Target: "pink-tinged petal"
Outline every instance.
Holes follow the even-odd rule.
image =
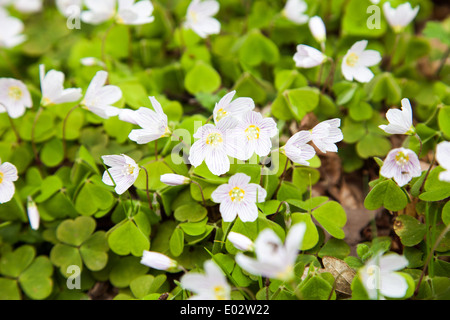
[[[82,90],[79,88],[69,88],[71,89],[66,89],[61,93],[59,97],[52,100],[53,103],[58,104],[69,102],[74,102],[80,100],[82,97]]]
[[[118,116],[119,120],[127,122],[133,124],[137,125],[136,116],[135,110],[127,109],[120,109],[119,112]]]
[[[111,173],[109,172],[108,171],[112,169],[107,169],[109,170],[104,172],[104,173],[102,177],[103,184],[104,182],[105,184],[110,186],[114,186],[116,184],[112,181],[111,177]]]
[[[301,246],[305,232],[306,232],[306,225],[303,223],[297,223],[291,227],[286,237],[285,243],[286,253],[287,255],[290,259],[291,263],[294,263],[297,256],[297,254]]]
[[[277,268],[272,265],[268,263],[264,263],[246,256],[242,253],[238,253],[235,259],[237,264],[244,270],[251,274],[259,276],[260,275],[269,278],[274,278],[278,270]]]
[[[211,199],[216,203],[221,203],[225,201],[229,201],[230,200],[230,196],[229,193],[232,187],[228,184],[222,184],[213,191],[211,195]]]
[[[135,129],[130,132],[129,136],[128,136],[130,140],[134,141],[139,144],[146,144],[152,141],[159,139],[161,136],[161,132],[156,132],[152,131],[149,129]]]
[[[216,148],[208,148],[206,151],[205,158],[205,162],[208,168],[213,174],[218,176],[224,174],[230,170],[230,162],[227,155],[226,154],[223,150]]]
[[[379,265],[380,269],[384,272],[390,272],[394,271],[401,270],[407,267],[409,262],[408,261],[404,256],[393,253],[389,254],[387,254],[380,258]]]
[[[436,152],[436,159],[440,166],[448,170],[450,169],[450,142],[446,141],[443,141],[437,145]]]
[[[184,274],[180,280],[182,287],[187,290],[192,291],[196,293],[199,293],[210,290],[210,283],[208,278],[203,274],[191,272],[191,273]]]
[[[133,184],[135,181],[135,179],[131,176],[127,176],[129,175],[125,176],[124,175],[123,179],[116,181],[116,185],[115,189],[116,193],[120,195],[127,191]]]
[[[9,181],[13,182],[18,180],[18,172],[16,167],[12,164],[8,162],[4,162],[4,163],[0,165],[0,171],[3,175],[3,179]]]
[[[370,81],[374,76],[373,72],[368,68],[363,66],[361,67],[359,67],[355,72],[353,76],[356,80],[362,83],[365,83],[370,82]]]
[[[353,81],[354,75],[354,68],[348,66],[346,62],[347,57],[346,55],[343,59],[342,63],[341,68],[342,73],[345,79],[349,81]]]
[[[202,140],[197,140],[191,147],[189,153],[189,157],[188,159],[191,165],[195,167],[199,166],[204,161],[206,154],[206,146]]]
[[[222,216],[223,221],[226,222],[233,222],[237,215],[237,210],[235,204],[229,199],[224,201],[220,202],[219,210]]]
[[[228,111],[232,113],[233,115],[238,116],[243,114],[254,109],[255,108],[255,104],[252,98],[242,97],[236,99],[232,102],[230,104],[228,108]]]
[[[367,50],[363,52],[362,52],[360,56],[359,57],[359,61],[360,65],[367,67],[373,66],[379,63],[382,59],[381,55],[378,51],[374,50]]]
[[[13,182],[7,180],[3,180],[1,184],[0,182],[0,204],[8,202],[13,198],[15,191],[15,187],[13,183]]]
[[[269,228],[265,228],[267,229],[262,230],[255,241],[255,252],[258,260],[270,262],[275,256],[279,256],[281,250],[284,250],[283,245],[280,239],[274,231]]]
[[[207,277],[211,279],[216,283],[220,282],[227,285],[226,280],[223,271],[220,269],[218,265],[211,260],[209,260],[204,263],[204,269],[207,276]]]
[[[439,177],[438,175],[439,180],[447,182],[450,182],[450,171],[446,170],[448,171],[443,171],[439,173]]]
[[[389,122],[389,124],[391,124],[395,126],[396,127],[400,127],[403,129],[403,133],[405,133],[409,130],[411,125],[407,119],[405,119],[404,112],[398,109],[389,109],[386,113],[386,118]]]
[[[202,15],[209,16],[213,16],[219,12],[220,7],[218,2],[214,0],[208,0],[200,2],[196,5],[196,9],[197,13]]]
[[[394,273],[381,274],[381,284],[380,293],[384,296],[392,298],[400,298],[404,297],[407,291],[408,285],[405,278],[398,274]]]
[[[103,162],[108,166],[112,167],[117,166],[122,166],[126,165],[126,159],[121,155],[103,155],[102,158]]]
[[[358,54],[358,56],[364,51],[367,46],[368,42],[367,40],[362,40],[360,41],[359,41],[354,44],[353,45],[349,51]]]
[[[230,177],[228,184],[229,184],[231,188],[236,187],[241,187],[241,188],[249,184],[251,179],[251,177],[243,173],[237,173]]]
[[[258,216],[258,209],[255,203],[253,202],[252,202],[243,201],[239,203],[238,208],[238,215],[242,222],[252,222],[256,220]]]

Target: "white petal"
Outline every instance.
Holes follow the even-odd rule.
[[[381,274],[381,284],[380,293],[384,296],[392,298],[401,298],[405,296],[408,286],[405,278],[398,274],[394,273],[390,273],[386,274]]]
[[[0,182],[0,204],[5,203],[11,200],[14,195],[15,191],[15,187],[12,181],[3,180],[1,184]]]

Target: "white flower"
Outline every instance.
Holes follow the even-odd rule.
[[[116,0],[85,0],[85,5],[89,10],[81,12],[81,20],[86,23],[96,25],[104,22],[109,20],[113,18],[116,12]]]
[[[233,116],[240,120],[243,114],[254,109],[255,105],[253,99],[245,97],[236,98],[233,102],[232,100],[237,91],[232,91],[222,97],[220,101],[216,103],[215,107],[213,111],[213,115],[215,123],[219,122],[222,119],[228,116]]]
[[[105,85],[108,75],[107,71],[98,71],[92,80],[87,90],[84,98],[81,104],[84,107],[100,117],[107,119],[112,116],[118,115],[120,109],[111,105],[117,102],[122,96],[122,92],[119,87],[112,85]]]
[[[297,24],[303,24],[307,22],[309,18],[310,17],[304,13],[307,9],[307,5],[305,1],[303,0],[287,0],[286,4],[282,12],[285,17],[289,20]]]
[[[0,48],[4,47],[5,48],[12,48],[20,44],[26,40],[26,36],[20,33],[24,31],[24,26],[23,22],[19,19],[14,17],[9,16],[7,12],[1,8],[0,9]]]
[[[105,67],[105,63],[99,59],[94,57],[87,57],[80,59],[81,64],[85,66],[100,66],[104,68]]]
[[[238,142],[241,149],[244,154],[244,160],[250,159],[254,152],[259,156],[265,156],[269,154],[272,147],[272,143],[271,138],[275,136],[278,132],[277,125],[273,118],[263,118],[259,112],[249,111],[243,115],[242,119],[237,125],[235,131],[236,136],[240,138],[242,142]]]
[[[310,68],[318,66],[325,62],[327,58],[322,52],[312,47],[302,44],[297,46],[297,52],[295,53],[293,58],[297,67],[302,68]]]
[[[77,88],[64,89],[64,80],[65,78],[64,73],[54,70],[50,70],[45,75],[45,66],[40,64],[40,73],[41,85],[42,97],[41,102],[43,106],[58,104],[77,101],[82,97],[82,93],[81,89]]]
[[[154,269],[166,271],[174,271],[178,270],[178,262],[161,253],[157,252],[144,250],[140,263]]]
[[[389,24],[396,33],[402,32],[406,26],[412,22],[416,16],[421,6],[418,6],[413,9],[409,2],[404,3],[400,5],[396,8],[392,8],[390,2],[388,1],[383,4],[383,8],[384,14]]]
[[[15,191],[15,187],[13,182],[18,180],[18,175],[17,168],[12,164],[8,162],[0,163],[0,204],[5,203],[11,200],[14,195]]]
[[[446,169],[446,171],[439,172],[439,180],[443,181],[450,182],[450,142],[446,141],[443,141],[437,145],[436,152],[436,159],[442,168]]]
[[[31,197],[28,197],[27,206],[27,213],[29,221],[30,227],[34,230],[38,230],[39,228],[40,221],[40,217],[38,209],[36,204],[32,199]]]
[[[387,120],[389,121],[389,125],[380,125],[379,127],[387,133],[392,134],[401,134],[412,135],[415,133],[415,129],[413,125],[412,111],[410,102],[407,98],[403,98],[401,102],[402,106],[401,111],[397,109],[391,109],[387,111],[386,116]]]
[[[353,79],[363,83],[369,82],[373,78],[374,74],[372,72],[368,67],[373,66],[377,64],[381,61],[381,56],[379,52],[375,50],[365,50],[368,42],[367,40],[362,40],[357,42],[350,48],[346,54],[343,59],[341,68],[344,76],[346,80],[353,81]]]
[[[251,178],[243,173],[237,173],[229,178],[228,184],[223,184],[216,188],[211,195],[211,199],[215,202],[220,204],[219,209],[224,222],[232,222],[238,215],[242,222],[245,222],[255,221],[258,216],[258,209],[256,205],[257,202],[264,202],[267,195],[266,190],[259,185],[254,183],[250,183]]]
[[[254,248],[256,259],[249,257],[240,252],[236,256],[236,262],[241,268],[254,275],[260,275],[264,277],[286,281],[292,279],[294,275],[294,267],[298,252],[302,242],[306,228],[305,223],[298,223],[291,227],[286,237],[284,246],[275,232],[269,228],[264,229],[260,233],[255,241]]]
[[[168,185],[175,186],[186,184],[190,183],[191,180],[187,177],[177,174],[164,174],[160,176],[160,181]]]
[[[414,177],[419,177],[421,174],[421,168],[419,160],[416,154],[411,150],[403,148],[397,148],[390,151],[387,156],[380,170],[381,175],[387,178],[393,178],[397,183],[401,187],[405,185]]]
[[[147,0],[138,1],[136,4],[134,0],[118,0],[118,12],[115,20],[119,23],[127,25],[139,25],[153,22],[155,17],[152,14],[154,9],[151,1]]]
[[[326,40],[326,28],[324,23],[320,16],[314,16],[309,19],[308,25],[311,32],[316,41],[322,44],[324,44]]]
[[[340,125],[340,118],[334,118],[336,119],[327,120],[320,123],[315,126],[311,131],[311,139],[317,148],[324,153],[329,152],[336,152],[339,150],[335,144],[343,139],[343,135],[341,130],[339,129]]]
[[[83,2],[83,0],[56,0],[56,5],[59,12],[66,17],[68,17],[74,14],[80,13]]]
[[[126,191],[133,185],[137,178],[139,174],[140,168],[133,159],[123,154],[121,155],[106,155],[101,157],[105,165],[112,167],[104,172],[102,180],[104,183],[110,186],[115,186],[115,190],[117,194],[121,195]]]
[[[219,10],[219,3],[214,0],[207,0],[203,1],[199,0],[193,0],[188,7],[187,11],[185,27],[191,29],[201,37],[205,39],[208,35],[215,34],[219,34],[221,26],[220,22],[216,19],[212,18]]]
[[[3,105],[6,110],[11,118],[18,118],[22,116],[25,112],[26,108],[32,108],[32,101],[31,96],[25,84],[18,80],[10,78],[0,78],[0,105]]]
[[[205,274],[191,272],[186,274],[180,279],[181,285],[184,289],[189,290],[197,294],[189,298],[191,299],[202,300],[230,300],[231,289],[222,270],[211,260],[209,260],[204,263]]]
[[[308,131],[300,131],[295,134],[287,141],[286,145],[281,148],[280,147],[280,151],[286,155],[289,159],[296,163],[309,166],[308,160],[312,159],[316,153],[315,152],[314,148],[307,143],[311,140],[311,133]]]
[[[16,0],[13,2],[16,10],[23,13],[33,13],[38,12],[42,10],[43,2],[43,0]]]
[[[228,157],[229,156],[243,160],[243,150],[236,144],[239,140],[235,135],[234,130],[238,122],[232,117],[226,117],[226,118],[218,122],[216,126],[209,124],[200,127],[194,135],[194,138],[198,139],[191,147],[189,154],[189,162],[195,167],[199,166],[204,161],[211,172],[215,175],[220,175],[229,171],[230,167],[230,161]]]
[[[146,107],[142,107],[137,110],[122,109],[119,113],[119,119],[128,122],[139,125],[142,129],[133,129],[129,135],[129,139],[139,144],[145,144],[163,137],[170,136],[171,132],[168,126],[168,119],[162,108],[160,103],[156,99],[155,97],[149,97],[149,98],[154,109],[154,111]]]
[[[369,296],[369,298],[373,300],[382,297],[378,297],[377,292],[379,292],[383,297],[396,298],[401,298],[405,296],[408,286],[406,279],[394,271],[404,269],[408,264],[408,260],[403,256],[393,253],[382,256],[382,253],[379,253],[366,262],[365,266],[358,271],[363,284]]]
[[[227,239],[238,249],[244,251],[253,251],[254,247],[254,244],[252,240],[242,234],[231,231],[228,235]]]

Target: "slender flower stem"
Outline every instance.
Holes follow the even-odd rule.
[[[203,203],[204,206],[206,206],[206,203],[203,191],[201,185],[197,182],[193,180],[191,180],[191,183],[193,183],[197,185],[199,187]]]
[[[10,122],[11,127],[16,137],[18,145],[19,144],[21,143],[21,139],[18,131],[14,123],[12,118],[8,115],[8,118]]]
[[[69,117],[72,113],[75,110],[79,107],[81,106],[78,104],[69,110],[63,121],[62,134],[63,152],[63,159],[65,159],[67,155],[67,147],[66,136],[66,132],[67,122]]]
[[[289,159],[286,159],[286,161],[281,177],[280,175],[280,180],[274,194],[276,194],[281,186],[282,183],[284,179],[286,174],[289,161]]]
[[[147,199],[149,206],[149,207],[152,211],[154,210],[151,199],[149,191],[149,177],[148,172],[146,168],[142,166],[139,167],[144,170],[146,175],[146,191]]]
[[[432,167],[433,167],[436,157],[436,153],[434,153],[433,156],[432,160],[427,171],[425,175],[425,177],[419,190],[420,190],[421,193],[424,186],[430,172]]]
[[[336,68],[336,63],[331,58],[331,69],[329,74],[325,81],[321,91],[321,94],[324,94],[327,88],[331,88],[331,87],[333,83],[334,76]]]
[[[395,40],[392,48],[391,55],[388,62],[387,71],[390,71],[392,67],[392,60],[396,51],[400,38],[400,33],[396,33]]]
[[[440,243],[448,232],[450,231],[450,224],[446,226],[446,227],[439,236],[434,245],[429,253],[418,282],[414,294],[414,298],[418,294],[420,287],[421,283],[423,280],[426,271],[435,251]]]
[[[112,23],[105,32],[105,33],[102,39],[101,48],[101,55],[102,61],[104,64],[105,71],[109,72],[108,71],[108,68],[106,60],[106,41],[107,37],[112,29],[116,24],[114,23]]]
[[[450,54],[450,46],[445,52],[440,62],[439,66],[437,70],[436,75],[438,77],[444,66],[446,61]]]
[[[317,83],[317,87],[320,88],[322,76],[324,67],[324,63],[321,63],[318,76]]]
[[[41,104],[35,116],[31,132],[31,139],[32,147],[36,162],[40,165],[40,161],[38,152],[35,139],[35,132],[37,123],[40,116],[43,111],[43,108]]]

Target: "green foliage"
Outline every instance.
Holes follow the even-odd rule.
[[[437,144],[450,139],[450,70],[448,63],[449,19],[437,21],[431,0],[411,0],[413,7],[420,5],[419,16],[400,33],[395,32],[382,12],[382,6],[366,0],[307,1],[306,15],[322,17],[328,33],[322,47],[314,38],[307,24],[293,23],[283,9],[286,1],[220,1],[219,19],[222,32],[204,38],[184,26],[189,0],[153,1],[154,22],[135,26],[109,21],[95,25],[82,22],[81,29],[71,30],[53,4],[46,2],[41,13],[25,14],[5,4],[6,11],[22,20],[27,41],[13,48],[1,48],[0,77],[21,79],[31,93],[32,105],[22,116],[12,119],[0,104],[0,160],[14,164],[18,172],[13,199],[0,205],[0,300],[91,299],[97,282],[111,285],[115,300],[186,299],[191,296],[180,283],[183,272],[203,272],[204,261],[214,260],[232,287],[232,300],[303,300],[369,299],[361,271],[374,256],[400,250],[409,263],[406,269],[396,271],[408,285],[403,299],[449,299],[450,264],[446,260],[450,250],[450,184],[439,177],[449,164],[438,162],[435,152]],[[217,124],[211,116],[221,97],[235,89],[237,98],[252,98],[257,112],[274,119],[278,130],[267,158],[256,154],[246,161],[232,161],[229,171],[218,177],[203,163],[196,168],[187,161],[198,127]],[[119,87],[123,96],[112,105],[120,110],[155,109],[148,97],[156,97],[168,118],[166,135],[142,145],[129,139],[130,133],[141,127],[115,116],[104,119],[82,104],[93,76],[100,70],[108,71],[107,84]],[[261,251],[244,253],[227,238],[230,232],[240,233],[255,243],[263,230],[271,229],[284,245],[289,239],[289,229],[302,222],[306,227],[295,263],[281,273],[293,272],[288,281],[252,274],[236,262],[237,253],[256,259]],[[214,202],[213,192],[237,173],[243,173],[267,192],[265,201],[257,203],[257,219],[244,223],[239,215],[233,222],[222,221],[223,206]],[[311,131],[317,123],[335,118],[340,120],[344,140],[337,142],[338,154],[317,152],[308,165],[291,162],[282,147],[297,131]],[[348,182],[363,190],[353,198],[364,197],[364,208],[393,216],[390,237],[382,237],[373,229],[371,242],[350,243],[349,202],[344,187]],[[422,174],[403,186],[378,174],[390,150],[401,146],[414,151],[422,162]],[[369,70],[375,75],[368,83],[346,80],[342,70],[343,58],[350,47],[359,40],[369,40],[367,49],[378,51],[383,59]],[[84,97],[77,101],[41,107],[42,96],[39,69],[40,65],[65,73],[64,88],[81,88]],[[125,193],[118,195],[115,187],[103,183],[106,167],[102,155],[129,155],[140,167],[138,178]],[[416,136],[390,135],[378,126],[389,124],[385,114],[389,108],[400,108],[403,97],[411,101]],[[297,68],[293,56],[299,43],[321,49],[326,58],[321,65],[310,68]],[[142,263],[143,251],[156,251],[174,260],[181,269],[155,270]],[[163,174],[178,174],[190,179],[190,183],[172,187],[160,181]],[[33,230],[31,211],[26,206],[35,201],[40,217],[39,229]],[[344,269],[326,267],[326,259],[339,260]],[[67,280],[80,279],[81,288],[70,291]],[[82,58],[95,57],[94,65],[83,65]],[[4,175],[0,170],[1,191]],[[74,265],[81,273],[73,275]]]

